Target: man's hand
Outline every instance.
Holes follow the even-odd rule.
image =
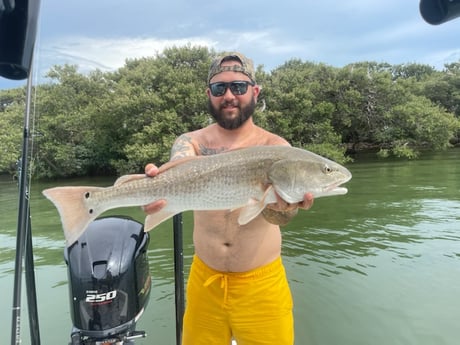
[[[143,211],[148,214],[154,213],[159,211],[164,207],[166,206],[166,200],[162,199],[153,202],[149,204],[142,206]],[[146,165],[145,170],[145,174],[150,177],[157,175],[159,171],[158,167],[151,163],[150,163]]]
[[[299,203],[299,208],[305,209],[306,210],[310,209],[313,205],[314,199],[314,197],[312,193],[307,193],[304,195],[304,199],[303,202]]]
[[[290,204],[286,202],[276,193],[277,203],[269,204],[266,207],[262,212],[262,214],[267,221],[273,224],[284,226],[298,213],[299,208],[305,209],[309,209],[313,204],[313,193],[305,193],[303,201],[295,204]]]
[[[304,196],[304,200],[301,202],[293,204],[290,204],[283,200],[279,195],[275,193],[277,198],[277,203],[269,204],[266,207],[275,211],[285,212],[288,211],[293,211],[299,208],[301,208],[307,210],[312,207],[314,199],[314,197],[312,193],[306,193]]]

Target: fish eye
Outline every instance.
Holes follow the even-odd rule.
[[[325,174],[329,174],[333,172],[333,170],[329,165],[325,164],[323,168],[323,170]]]

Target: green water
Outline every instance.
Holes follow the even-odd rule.
[[[440,154],[427,154],[417,161],[391,161],[363,158],[348,166],[353,174],[348,195],[317,199],[312,210],[301,212],[283,231],[283,255],[294,297],[296,325],[296,345],[396,345],[400,344],[429,345],[457,345],[460,338],[460,226],[460,149],[454,149]],[[39,194],[42,189],[59,184],[83,184],[108,185],[114,181],[106,179],[68,181],[48,184],[34,182],[31,195],[31,210],[41,337],[43,344],[68,344],[71,325],[68,300],[66,269],[63,258],[64,241],[57,213],[51,204]],[[175,331],[172,232],[172,222],[167,222],[152,232],[149,255],[153,286],[150,302],[137,327],[148,332],[148,337],[137,344],[175,344]],[[11,315],[17,208],[17,184],[8,178],[0,178],[0,325],[5,344],[10,342]],[[193,251],[190,228],[191,216],[188,212],[184,217],[184,241],[186,269],[187,273]],[[22,344],[30,344],[25,295],[23,299]],[[137,208],[112,211],[112,214],[128,214],[139,220],[143,220],[143,213]]]

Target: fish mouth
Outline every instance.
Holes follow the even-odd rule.
[[[348,189],[340,185],[345,182],[340,182],[340,183],[333,184],[324,188],[323,189],[319,196],[341,195],[343,195],[347,193],[348,191]]]
[[[350,173],[349,173],[344,180],[338,182],[330,185],[323,189],[324,196],[325,195],[342,195],[347,193],[348,189],[346,187],[340,186],[343,184],[349,181],[352,177]]]
[[[328,196],[329,195],[342,195],[347,193],[348,191],[349,190],[345,187],[341,187],[337,186],[326,190]]]

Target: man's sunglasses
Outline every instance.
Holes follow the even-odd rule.
[[[253,86],[256,84],[252,81],[234,81],[232,82],[217,82],[209,84],[209,86],[211,93],[214,97],[218,97],[223,96],[226,92],[229,87],[233,95],[244,95],[247,91],[249,85]]]

